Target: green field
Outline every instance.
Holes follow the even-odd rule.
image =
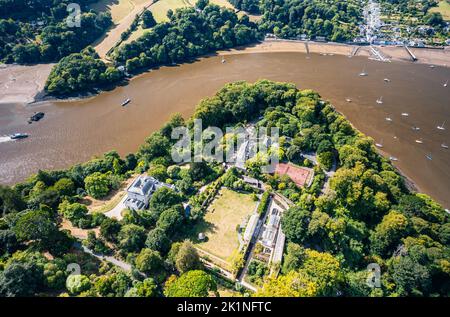
[[[127,16],[136,6],[146,3],[149,0],[102,0],[90,5],[89,4],[89,8],[99,12],[109,11],[111,13],[112,17],[114,23],[117,23]]]
[[[168,10],[171,9],[174,11],[179,8],[181,8],[191,6],[191,3],[187,0],[160,0],[154,4],[150,7],[150,11],[152,12],[155,19],[158,23],[164,21],[168,21],[167,14]]]
[[[178,8],[181,8],[195,5],[196,0],[160,0],[149,8],[152,12],[154,16],[156,22],[167,21],[167,13],[170,8],[174,11]],[[211,3],[228,8],[233,9],[234,7],[226,0],[210,0],[210,4]]]
[[[200,249],[217,257],[224,261],[228,262],[230,258],[237,250],[239,246],[238,234],[236,230],[237,226],[239,225],[254,212],[257,203],[253,200],[251,195],[239,193],[225,188],[222,188],[214,201],[209,207],[206,213],[203,221],[196,225],[192,233],[192,240],[196,241],[196,246]],[[208,240],[205,242],[197,242],[198,233],[204,232]]]
[[[445,20],[448,21],[450,21],[450,2],[446,0],[441,0],[443,1],[440,1],[437,7],[432,7],[434,8],[429,9],[429,12],[440,12]]]

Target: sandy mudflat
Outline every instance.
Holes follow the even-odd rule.
[[[306,53],[307,51],[305,42],[301,41],[281,40],[266,40],[264,42],[251,46],[219,52],[222,55],[256,53],[275,52],[297,52]],[[313,53],[330,54],[345,55],[349,56],[356,51],[356,56],[360,56],[373,57],[369,46],[359,46],[335,43],[326,43],[308,42],[309,52]],[[448,47],[445,49],[436,49],[410,48],[414,55],[418,58],[417,63],[431,64],[443,66],[450,66],[450,48]],[[411,61],[411,58],[404,47],[390,46],[380,46],[376,48],[386,57],[394,61]]]
[[[31,66],[15,65],[6,65],[2,64],[0,67],[0,103],[29,103],[34,101],[34,98],[39,92],[43,90],[46,80],[54,64],[40,64]]]

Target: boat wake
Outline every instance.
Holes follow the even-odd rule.
[[[0,136],[0,143],[12,141],[12,139],[8,136]]]

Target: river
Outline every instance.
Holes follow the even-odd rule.
[[[0,138],[0,183],[11,184],[24,179],[39,169],[65,168],[75,163],[82,162],[115,148],[122,155],[136,151],[145,138],[162,125],[172,113],[179,112],[186,116],[191,115],[195,106],[201,99],[212,95],[226,83],[238,80],[254,81],[263,78],[277,81],[294,82],[300,89],[310,88],[316,90],[350,120],[354,126],[383,145],[382,151],[399,159],[394,164],[415,183],[420,190],[432,196],[446,208],[450,208],[450,150],[441,149],[441,143],[450,144],[450,87],[443,87],[443,83],[450,78],[450,69],[443,67],[431,68],[427,65],[402,62],[384,63],[369,60],[363,57],[327,56],[312,54],[308,57],[301,53],[253,53],[226,56],[226,63],[221,63],[221,57],[217,56],[205,58],[179,66],[165,67],[137,76],[127,85],[88,99],[62,102],[48,102],[24,107],[20,104],[0,105],[0,136],[16,132],[25,132],[31,134],[28,139],[6,142],[6,138]],[[27,124],[27,118],[35,111],[46,112],[45,118],[37,123]],[[129,97],[133,100],[127,107],[120,107],[121,101]],[[369,75],[365,77],[357,76],[364,68]],[[446,120],[447,130],[436,129]],[[412,126],[419,126],[421,131],[412,131]],[[416,143],[415,139],[423,139],[423,144]],[[383,104],[375,103],[382,96]],[[404,112],[409,113],[409,117],[401,116]],[[433,160],[425,158],[430,153]],[[385,82],[383,78],[389,78],[391,82]],[[352,102],[347,102],[345,98],[351,98]],[[393,118],[390,123],[386,117]]]

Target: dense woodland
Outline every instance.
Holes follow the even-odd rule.
[[[0,0],[0,61],[7,63],[29,64],[56,61],[72,53],[78,52],[102,35],[112,24],[111,15],[107,13],[96,13],[87,9],[86,5],[95,1],[91,0],[78,1],[82,10],[80,27],[68,27],[66,21],[68,14],[66,5],[73,1],[65,0],[61,1],[51,0]]]
[[[45,89],[50,93],[56,95],[68,95],[74,92],[85,92],[97,87],[114,84],[123,78],[123,73],[116,68],[111,66],[107,66],[104,62],[100,60],[98,55],[92,47],[87,47],[79,53],[74,53],[61,59],[59,63],[53,68],[46,82]]]
[[[178,63],[219,49],[228,48],[253,42],[258,38],[256,25],[248,20],[247,16],[239,18],[232,10],[199,1],[196,8],[184,8],[168,12],[169,22],[159,23],[141,37],[131,43],[122,46],[113,54],[114,62],[125,65],[129,72],[136,72],[143,68],[147,68],[169,63]]]
[[[111,56],[116,66],[123,65],[128,73],[136,73],[146,69],[166,64],[180,63],[219,49],[228,48],[256,41],[259,36],[256,25],[248,20],[247,16],[239,18],[232,10],[209,4],[205,1],[199,1],[196,8],[186,8],[178,9],[174,12],[169,11],[170,21],[156,24],[150,10],[143,15],[143,25],[151,28],[144,35],[128,44],[121,45]],[[96,69],[96,76],[104,77],[109,84],[117,80],[115,74],[113,75],[114,80],[109,80],[110,75],[105,73],[106,66],[104,62],[91,56],[84,56],[77,53],[64,59],[52,70],[46,85],[48,92],[55,95],[64,95],[82,92],[105,84],[105,81],[85,80],[90,77],[90,72]]]
[[[232,169],[225,174],[221,165],[213,163],[191,163],[187,169],[174,165],[169,154],[174,141],[170,139],[172,128],[186,125],[192,128],[192,118],[202,118],[204,126],[231,126],[263,116],[256,126],[264,127],[277,126],[281,131],[279,158],[283,161],[292,161],[301,165],[310,164],[302,158],[301,152],[316,151],[320,164],[314,167],[316,175],[311,187],[306,189],[297,188],[289,179],[257,172],[264,158],[258,157],[247,162],[249,173],[267,183],[272,189],[290,198],[296,204],[283,215],[282,226],[288,241],[279,277],[265,279],[258,296],[448,296],[450,281],[449,260],[450,225],[448,216],[443,208],[426,195],[408,192],[403,179],[387,160],[377,153],[372,140],[353,129],[347,120],[311,90],[299,90],[293,85],[262,80],[254,84],[238,82],[227,85],[214,96],[201,101],[191,119],[185,122],[179,114],[149,137],[137,153],[121,158],[114,152],[63,171],[40,172],[25,182],[12,187],[0,186],[0,296],[28,296],[47,293],[76,296],[205,296],[216,293],[219,284],[233,289],[233,284],[217,277],[213,271],[206,271],[191,243],[190,229],[203,218],[204,212],[196,207],[188,214],[183,209],[182,202],[193,199],[201,186],[219,180],[230,187],[239,186],[239,173]],[[128,212],[122,221],[110,219],[99,213],[89,213],[85,203],[86,196],[101,198],[118,188],[123,180],[144,171],[161,180],[175,185],[177,189],[161,188],[152,196],[148,210]],[[128,273],[96,260],[72,246],[75,239],[62,227],[63,220],[75,227],[87,229],[99,228],[99,234],[90,231],[83,244],[95,252],[110,254],[131,264],[134,269]],[[368,263],[378,263],[382,271],[382,288],[369,289],[366,283]],[[330,190],[323,195],[324,176],[321,169],[329,169],[333,159],[338,163],[337,173],[330,179]],[[81,274],[67,278],[66,265],[73,262],[81,264]],[[259,274],[257,265],[252,265],[252,270]]]
[[[236,9],[245,11],[246,12],[254,14],[259,14],[260,12],[259,6],[260,0],[231,0],[227,1],[230,2]]]
[[[313,38],[319,36],[326,37],[328,40],[340,42],[350,41],[358,35],[358,24],[362,18],[362,7],[360,1],[356,0],[347,1],[335,0],[328,1],[318,0],[261,0],[260,6],[260,10],[263,15],[260,25],[260,29],[265,32],[273,33],[278,36],[284,38],[294,38],[303,34]]]

